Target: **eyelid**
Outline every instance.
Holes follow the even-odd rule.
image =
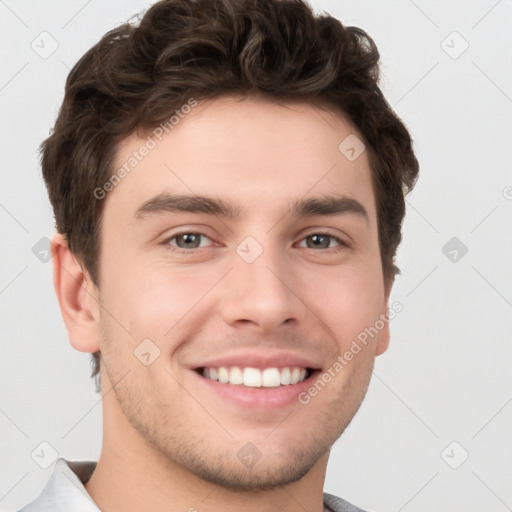
[[[302,235],[298,243],[302,242],[306,238],[314,235],[327,236],[337,241],[339,246],[322,249],[318,250],[312,249],[316,252],[324,252],[335,251],[340,249],[340,247],[351,247],[350,241],[340,236],[339,233],[335,233],[326,228],[324,229],[320,228],[316,228]],[[308,247],[301,247],[302,250]]]
[[[310,236],[316,235],[327,236],[335,240],[340,245],[324,249],[314,249],[306,247],[300,247],[300,249],[310,249],[315,252],[335,252],[340,250],[343,248],[351,248],[351,243],[336,233],[327,228],[314,228],[309,231],[302,234],[300,239],[294,245],[298,244]],[[182,249],[174,245],[170,244],[171,240],[185,234],[194,234],[208,239],[214,243],[210,245],[218,245],[213,239],[202,231],[192,229],[188,228],[174,233],[166,237],[160,244],[163,245],[167,248],[172,247],[170,250],[185,253],[192,253],[208,247],[200,247],[189,249]]]
[[[339,229],[327,228],[321,227],[317,227],[313,226],[312,228],[307,228],[302,235],[302,237],[310,236],[316,234],[323,235],[327,235],[337,239],[344,244],[349,245],[352,243],[352,239],[346,232]]]
[[[165,246],[169,246],[171,241],[180,236],[186,234],[191,234],[198,235],[202,237],[206,238],[215,243],[213,239],[209,236],[203,232],[197,230],[189,229],[184,230],[180,231],[166,237],[161,243],[161,244]],[[199,247],[195,249],[182,249],[176,246],[172,246],[175,250],[185,252],[190,252],[197,251],[205,247]]]

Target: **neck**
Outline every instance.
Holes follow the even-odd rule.
[[[111,512],[120,512],[128,509],[134,512],[167,512],[171,510],[225,512],[247,510],[262,512],[279,510],[283,512],[301,511],[319,512],[323,510],[323,488],[328,457],[328,453],[321,457],[309,472],[298,481],[271,489],[248,491],[236,491],[219,486],[204,480],[157,450],[129,423],[121,412],[114,396],[110,394],[103,400],[104,424],[104,435],[102,451],[95,470],[85,488],[99,508]]]

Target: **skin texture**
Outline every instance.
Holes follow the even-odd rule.
[[[337,148],[354,130],[339,113],[304,103],[277,104],[257,97],[202,101],[106,196],[102,221],[99,289],[94,286],[59,234],[53,240],[55,286],[72,346],[82,352],[102,351],[104,441],[97,469],[85,487],[102,510],[202,510],[322,510],[322,490],[330,447],[348,425],[364,398],[376,356],[386,350],[389,340],[388,323],[307,406],[295,401],[280,408],[262,404],[248,408],[213,391],[191,367],[225,354],[290,353],[312,361],[325,371],[362,331],[387,311],[390,286],[384,284],[379,251],[375,202],[366,152],[351,162]],[[234,202],[243,213],[237,220],[199,213],[161,213],[137,219],[134,212],[146,201],[162,192],[211,196]],[[354,213],[298,218],[288,215],[293,200],[338,193],[357,200],[366,210],[369,218]],[[119,145],[116,170],[145,142],[147,134],[132,134]],[[134,356],[134,349],[147,338],[161,351],[155,361],[147,367]],[[236,252],[237,246],[250,235],[264,251],[250,264]],[[189,249],[172,236],[184,232],[204,234],[199,248]],[[250,468],[236,455],[249,442],[262,457]],[[348,245],[327,238],[326,248],[308,244],[309,236],[327,231]]]

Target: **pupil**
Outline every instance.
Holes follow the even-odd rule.
[[[326,246],[327,248],[329,244],[326,236],[322,235],[312,235],[311,238],[313,241],[313,247],[317,247],[321,246],[325,248]],[[322,238],[324,241],[324,243],[322,243]],[[320,241],[320,243],[314,243],[317,242]],[[325,242],[325,241],[327,241],[327,246]]]
[[[199,238],[194,234],[185,234],[181,236],[183,240],[186,245],[190,245],[191,244],[195,246],[194,242],[197,242],[197,238]]]

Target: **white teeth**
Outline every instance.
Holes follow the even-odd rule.
[[[276,368],[269,368],[262,371],[262,387],[275,387],[280,386],[280,371]]]
[[[244,383],[244,375],[239,367],[232,367],[230,371],[230,375],[229,382],[232,384],[239,385]]]
[[[243,382],[244,386],[251,387],[261,387],[262,383],[262,378],[261,371],[257,369],[253,368],[245,368],[243,374]]]
[[[281,385],[289,385],[291,382],[291,372],[289,368],[284,368],[281,370],[280,377],[280,381]]]
[[[224,367],[220,367],[218,370],[218,374],[219,382],[224,383],[228,383],[229,381],[229,370]]]
[[[295,367],[291,373],[291,384],[295,384],[299,382],[300,376],[300,369]]]
[[[243,385],[247,387],[266,387],[266,388],[290,385],[296,384],[305,380],[307,372],[306,368],[290,367],[279,368],[273,367],[262,370],[250,367],[242,368],[236,366],[231,367],[204,368],[202,372],[203,377],[212,380],[217,380],[222,383],[229,383],[235,385]]]

